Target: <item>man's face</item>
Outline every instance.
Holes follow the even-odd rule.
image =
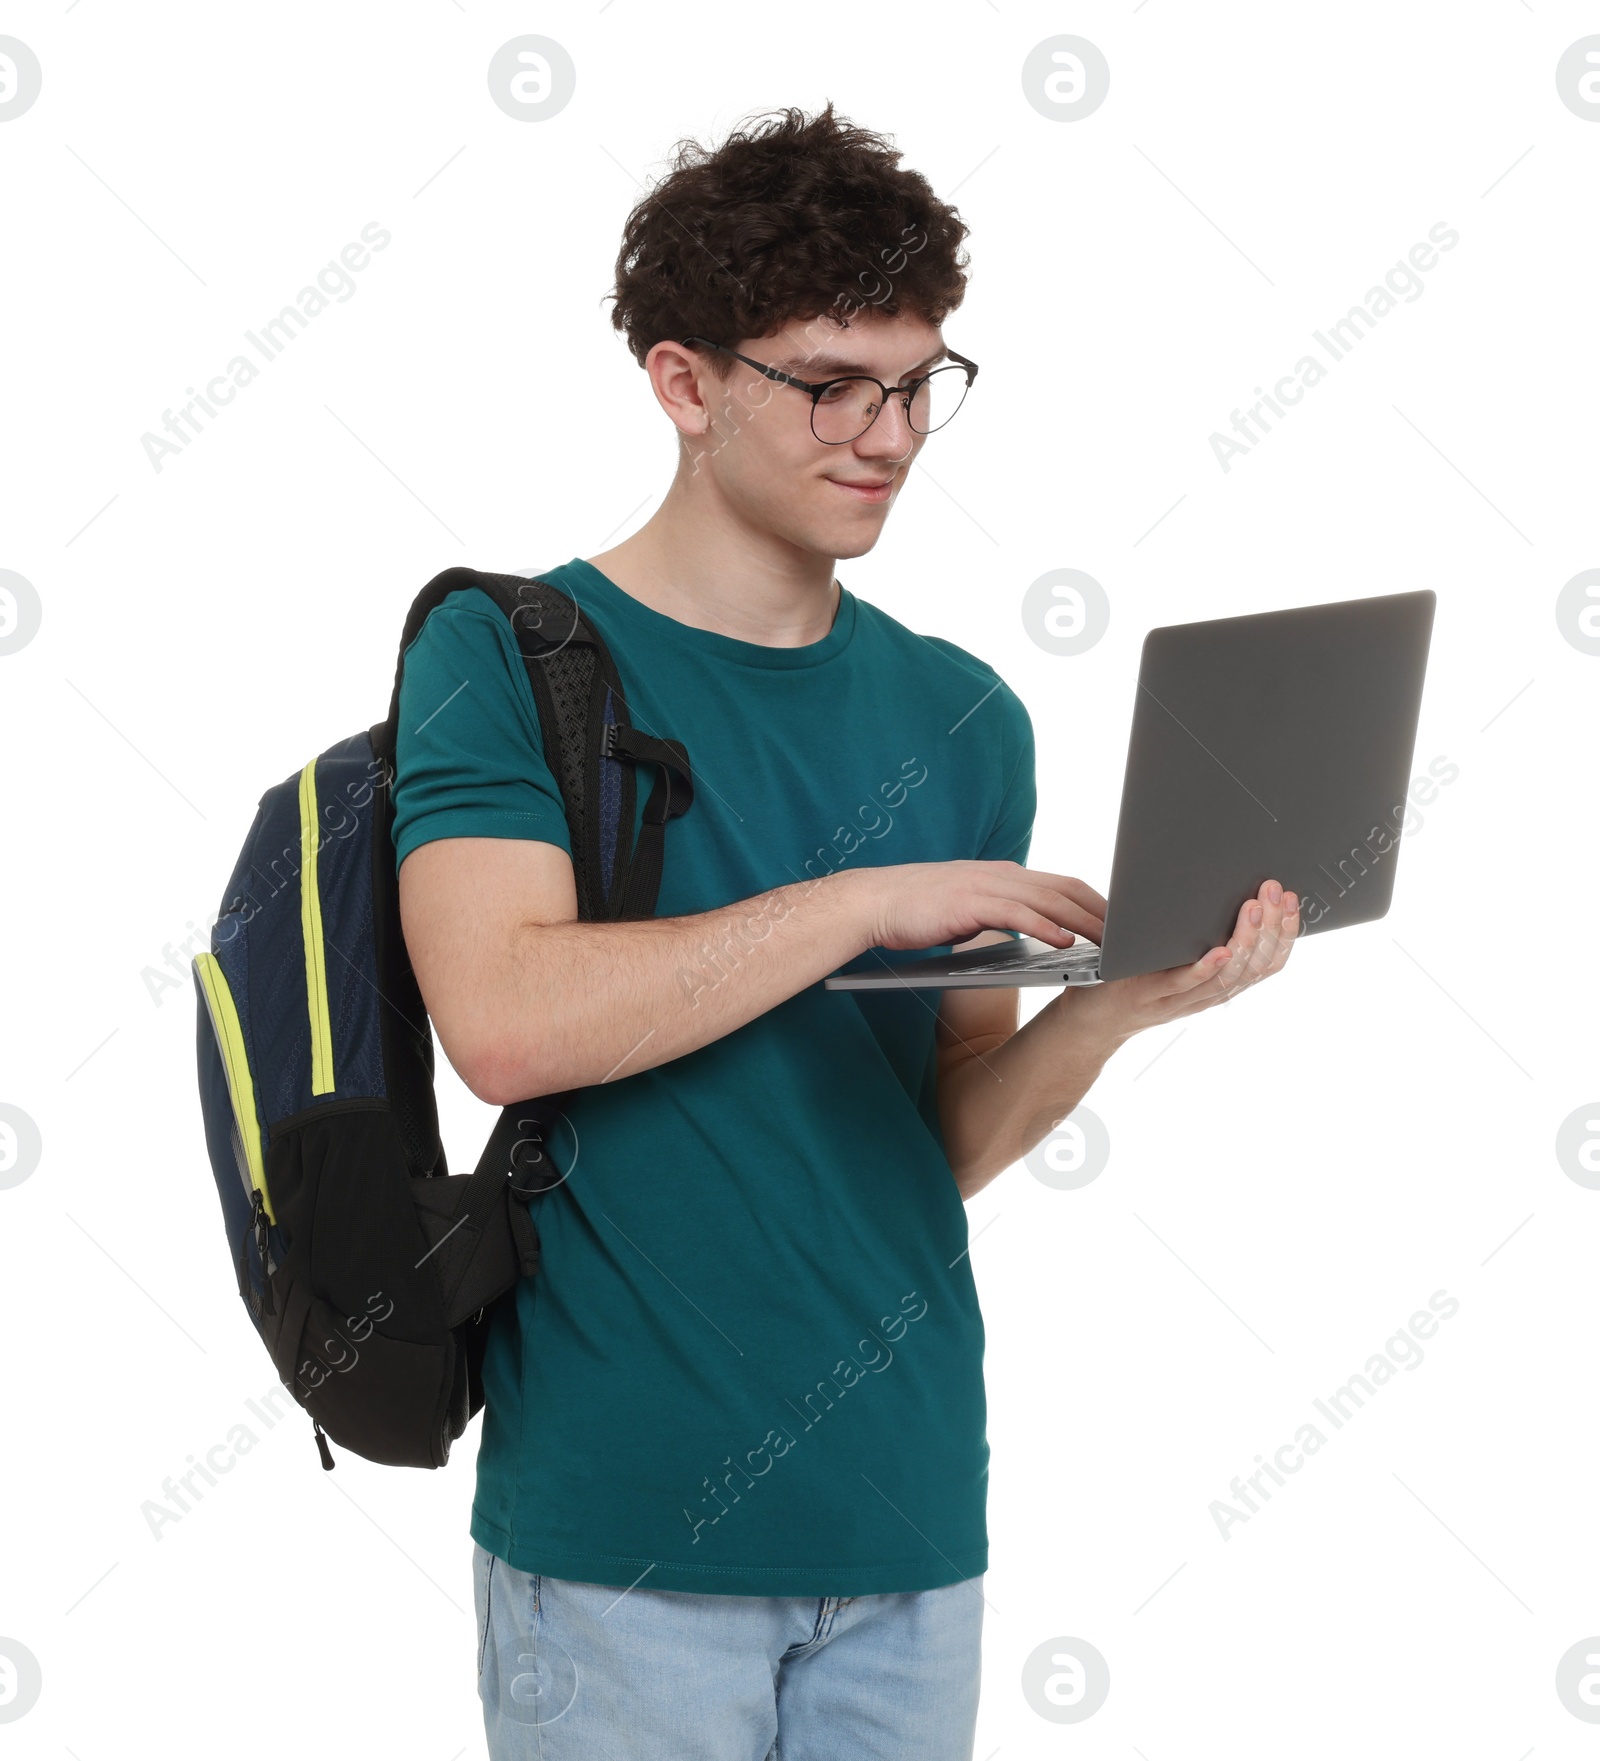
[[[698,472],[709,472],[735,516],[810,553],[834,559],[861,556],[874,546],[925,437],[910,429],[903,399],[891,397],[864,433],[843,444],[826,444],[812,430],[810,396],[735,361],[725,381],[717,379],[706,366],[699,375],[702,396],[712,417],[710,432],[689,442]],[[891,388],[906,384],[945,359],[939,330],[918,317],[862,313],[843,329],[828,320],[794,321],[772,336],[731,342],[738,352],[814,384],[854,373],[873,376]]]

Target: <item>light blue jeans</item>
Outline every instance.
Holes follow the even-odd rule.
[[[473,1570],[479,1645],[479,1683],[491,1761],[971,1761],[978,1700],[983,1599],[981,1576],[926,1592],[835,1597],[719,1595],[603,1586],[523,1573],[474,1543]]]

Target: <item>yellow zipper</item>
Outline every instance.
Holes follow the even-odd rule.
[[[247,1061],[244,1038],[236,1007],[219,961],[208,951],[202,951],[193,960],[222,1059],[236,1123],[244,1148],[251,1184],[259,1192],[268,1222],[276,1222],[265,1178],[253,1083]]]
[[[300,776],[299,801],[301,840],[301,910],[311,1042],[312,1092],[315,1096],[335,1090],[332,1039],[318,880],[317,852],[320,844],[315,777],[315,758],[305,766]]]

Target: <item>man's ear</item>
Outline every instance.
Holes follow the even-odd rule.
[[[707,435],[711,425],[711,411],[702,393],[701,374],[709,370],[695,352],[674,341],[662,341],[652,346],[646,356],[644,364],[659,404],[685,438]]]

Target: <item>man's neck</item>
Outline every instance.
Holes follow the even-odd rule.
[[[776,647],[808,646],[828,636],[840,601],[832,559],[818,557],[768,532],[757,531],[707,503],[679,478],[661,506],[640,531],[613,548],[586,559],[632,598],[679,622],[758,645]]]

